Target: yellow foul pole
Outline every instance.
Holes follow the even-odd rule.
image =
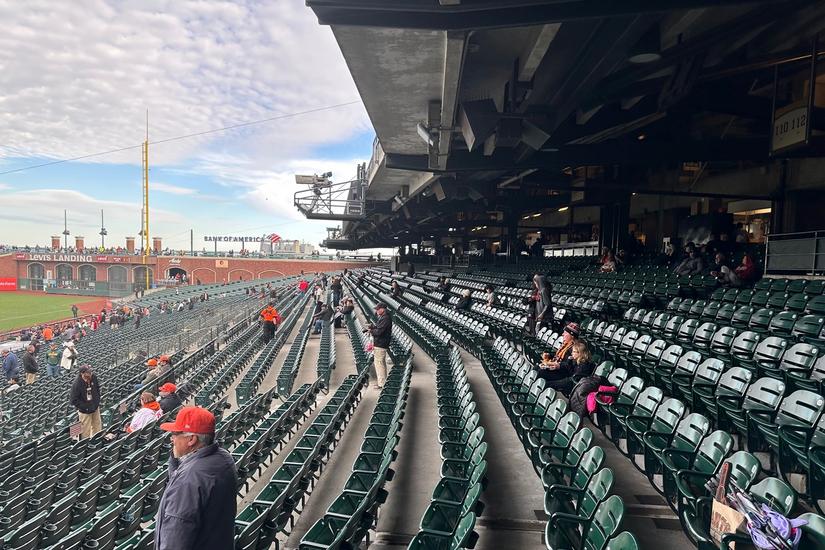
[[[143,196],[144,202],[143,206],[144,220],[143,219],[144,240],[143,261],[145,277],[145,289],[149,290],[150,283],[148,261],[150,253],[149,214],[149,172],[148,155],[149,151],[148,130],[148,109],[147,112],[147,118],[146,139],[143,144]]]

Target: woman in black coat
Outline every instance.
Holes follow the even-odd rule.
[[[548,386],[553,388],[568,396],[575,385],[575,379],[591,376],[596,367],[585,342],[579,341],[572,345],[572,353],[570,357],[557,364],[543,361],[538,368],[538,376],[546,380]]]

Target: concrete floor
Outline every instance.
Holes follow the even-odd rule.
[[[463,350],[462,355],[488,445],[488,485],[482,497],[485,508],[477,523],[478,550],[511,549],[544,550],[544,529],[546,521],[543,511],[544,491],[479,361]],[[440,447],[437,440],[438,422],[434,383],[435,363],[416,345],[412,379],[396,462],[392,466],[396,477],[385,486],[389,496],[379,513],[378,527],[370,546],[376,550],[404,549],[418,530],[420,521],[440,476]],[[594,428],[595,444],[603,447],[607,455],[607,464],[616,474],[614,493],[623,497],[626,509],[624,528],[633,531],[643,549],[665,547],[671,550],[688,550],[694,548],[682,532],[677,519],[647,480],[598,430]],[[282,548],[295,549],[306,532],[324,513],[343,488],[359,449],[379,392],[371,387],[365,390],[361,401],[288,537],[279,537]],[[314,411],[274,460],[256,479],[238,505],[240,510],[257,495],[314,418]],[[346,329],[336,332],[337,365],[331,376],[331,388],[335,389],[347,375],[355,372],[352,348]],[[294,388],[314,381],[320,337],[313,335],[308,342]],[[275,385],[281,364],[298,329],[297,325],[279,353],[260,390],[266,391]],[[318,397],[315,411],[322,407],[328,396],[322,393]]]

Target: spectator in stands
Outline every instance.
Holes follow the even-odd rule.
[[[619,249],[615,257],[615,269],[620,270],[626,266],[627,264],[628,257],[625,249]]]
[[[80,367],[78,376],[72,386],[70,396],[70,403],[77,409],[81,427],[81,440],[91,437],[102,430],[102,425],[100,411],[100,399],[101,393],[98,380],[90,366],[84,365]]]
[[[340,302],[342,295],[343,286],[342,283],[341,278],[336,276],[332,279],[331,283],[330,288],[332,292],[332,305],[337,306]]]
[[[39,370],[35,353],[35,346],[30,344],[27,347],[26,351],[22,356],[22,363],[26,378],[26,385],[33,384],[37,379]]]
[[[78,356],[78,353],[76,349],[74,341],[70,341],[63,344],[64,348],[62,353],[60,365],[62,369],[71,370],[74,366]]]
[[[406,273],[408,277],[414,277],[416,273],[414,264],[410,261],[408,266],[407,273]]]
[[[132,419],[124,430],[128,433],[138,430],[162,417],[161,405],[156,400],[154,395],[150,392],[142,392],[140,398],[141,408],[135,412]]]
[[[742,223],[736,223],[736,229],[735,242],[738,244],[745,244],[749,242],[750,238],[749,234]]]
[[[607,259],[608,256],[611,251],[610,247],[604,246],[602,249],[599,261],[599,265],[603,265]]]
[[[744,252],[741,263],[734,270],[736,275],[742,283],[746,284],[754,281],[757,277],[756,266],[749,252]]]
[[[318,303],[322,302],[323,298],[323,290],[319,284],[316,284],[314,290],[314,296],[316,303]]]
[[[344,299],[342,307],[342,315],[348,316],[352,314],[354,310],[354,302],[352,298],[348,297]]]
[[[2,352],[3,364],[3,371],[6,381],[13,379],[19,379],[19,361],[17,355],[8,348],[4,348]]]
[[[724,286],[741,286],[741,281],[735,271],[729,267],[725,255],[721,252],[717,252],[713,269],[709,274],[714,277]]]
[[[709,256],[715,256],[716,253],[719,252],[720,242],[719,237],[717,233],[711,233],[709,240],[705,244],[705,253]]]
[[[60,359],[61,353],[57,348],[57,344],[53,342],[49,344],[49,349],[46,354],[46,371],[47,377],[53,377],[59,375]]]
[[[235,525],[238,480],[236,467],[232,456],[214,442],[215,432],[215,416],[207,410],[199,407],[184,407],[178,414],[175,422],[161,424],[161,430],[171,432],[172,442],[172,453],[168,466],[168,483],[161,499],[156,517],[154,544],[155,550],[226,550],[234,547]]]
[[[182,405],[182,401],[176,391],[176,385],[168,382],[158,388],[160,400],[159,399],[159,404],[163,414],[173,411]]]
[[[607,256],[603,260],[600,270],[601,272],[606,273],[615,272],[617,267],[616,259],[613,252],[608,249]]]
[[[403,293],[402,289],[397,281],[392,281],[391,286],[391,296],[396,299],[400,298]]]
[[[368,330],[373,339],[373,361],[376,373],[376,383],[374,387],[377,389],[382,389],[386,379],[387,367],[386,359],[392,336],[392,329],[393,321],[387,310],[386,304],[382,303],[378,303],[375,307],[377,318],[376,322],[368,325]]]
[[[263,341],[266,343],[270,342],[274,336],[276,330],[276,326],[280,319],[280,315],[274,306],[274,302],[270,302],[260,313],[260,318],[262,322],[263,336]]]
[[[471,307],[472,303],[471,291],[468,289],[464,289],[461,296],[458,301],[454,307],[455,310],[462,311],[469,311]]]
[[[552,387],[565,395],[569,395],[575,383],[574,378],[590,376],[595,369],[589,350],[583,341],[578,341],[572,345],[571,357],[558,363],[552,361],[549,353],[545,352],[542,359],[542,363],[538,369],[538,376],[546,380],[547,386]]]
[[[534,334],[538,334],[539,330],[553,320],[553,306],[551,300],[551,289],[544,276],[536,273],[533,278],[534,290],[532,301],[534,304],[534,314],[535,330]]]
[[[158,358],[152,358],[147,361],[146,364],[149,370],[142,382],[143,385],[147,384],[155,380],[159,383],[164,383],[172,379],[170,358],[167,355],[163,355]]]
[[[46,326],[43,330],[43,338],[46,343],[51,342],[54,337],[54,333],[52,328],[50,326]]]
[[[320,335],[332,318],[333,314],[333,309],[322,301],[319,301],[316,306],[316,311],[312,319],[314,323],[314,333]]]
[[[496,305],[497,298],[495,291],[494,286],[488,283],[485,287],[485,304],[491,307]]]
[[[447,277],[441,277],[441,278],[437,286],[437,290],[443,293],[442,302],[446,303],[449,300],[451,284],[448,281]]]
[[[688,257],[683,260],[674,270],[674,274],[681,276],[689,276],[701,274],[705,268],[701,253],[694,247],[690,247],[688,250]]]

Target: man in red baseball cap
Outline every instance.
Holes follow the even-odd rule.
[[[160,407],[164,414],[175,410],[182,405],[182,401],[176,392],[176,385],[168,382],[158,387],[159,397],[160,397],[159,402]]]
[[[234,522],[237,510],[236,495],[238,480],[235,464],[229,452],[221,448],[214,442],[215,430],[215,416],[204,408],[192,406],[181,408],[174,422],[162,423],[160,428],[172,434],[172,455],[169,460],[167,485],[158,508],[155,530],[155,550],[224,550],[234,547]]]

